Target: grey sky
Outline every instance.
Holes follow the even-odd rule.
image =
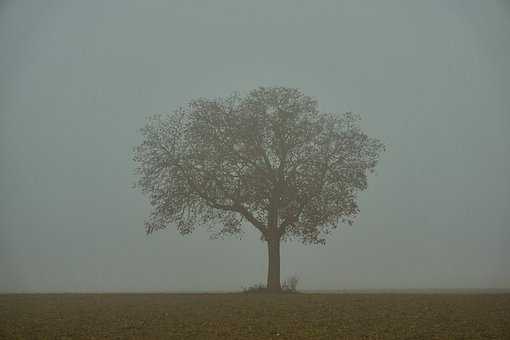
[[[209,240],[205,230],[183,238],[172,228],[146,237],[142,224],[149,211],[145,198],[130,186],[134,183],[132,148],[142,140],[138,131],[149,114],[167,112],[195,97],[216,97],[261,86],[291,86],[319,99],[321,111],[358,111],[369,134],[382,140],[389,146],[367,191],[360,196],[361,213],[353,227],[343,226],[330,237],[326,247],[283,244],[282,277],[298,272],[304,289],[391,288],[510,288],[510,90],[510,2],[502,0],[364,1],[45,1],[2,1],[0,12],[0,291],[54,291],[231,290],[266,280],[266,247],[249,228],[243,239]]]

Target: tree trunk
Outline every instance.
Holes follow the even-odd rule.
[[[280,274],[280,238],[275,236],[274,236],[267,240],[268,248],[268,269],[267,286],[268,290],[273,292],[277,292],[281,291]]]

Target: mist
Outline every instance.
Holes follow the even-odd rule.
[[[354,1],[149,1],[2,1],[0,11],[0,292],[106,292],[233,291],[266,279],[266,247],[253,227],[246,226],[243,237],[211,241],[205,229],[183,237],[172,227],[146,236],[143,225],[150,209],[147,199],[134,187],[133,148],[141,142],[140,129],[151,114],[169,112],[197,97],[215,98],[264,86],[286,86],[298,88],[319,101],[320,111],[361,113],[363,129],[388,146],[359,200],[360,214],[353,226],[342,225],[328,237],[326,245],[309,246],[294,242],[282,243],[282,278],[297,273],[302,290],[388,289],[510,289],[510,137],[510,63],[510,4],[506,1]]]

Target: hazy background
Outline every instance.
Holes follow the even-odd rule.
[[[510,288],[510,64],[510,2],[501,0],[367,1],[47,1],[0,1],[0,291],[100,291],[239,290],[241,286],[266,281],[266,246],[249,228],[243,239],[209,240],[205,230],[183,238],[172,228],[146,237],[142,223],[149,211],[146,199],[131,185],[135,181],[131,149],[142,141],[138,131],[149,114],[168,112],[195,97],[217,97],[262,86],[294,86],[319,100],[321,111],[354,111],[364,115],[363,125],[371,136],[382,139],[388,146],[375,176],[369,178],[369,190],[360,196],[361,214],[353,227],[343,226],[332,235],[325,247],[284,243],[282,257],[282,277],[297,272],[303,289],[432,288]]]

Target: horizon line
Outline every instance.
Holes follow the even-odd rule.
[[[382,294],[388,293],[401,294],[423,293],[426,294],[454,294],[459,293],[486,294],[501,293],[510,294],[510,288],[349,288],[345,289],[308,289],[298,290],[299,293],[310,294]],[[60,291],[54,290],[40,290],[0,291],[0,295],[33,295],[56,294],[68,295],[75,294],[102,294],[106,295],[111,294],[130,294],[134,295],[151,294],[230,294],[243,293],[243,289],[237,290],[223,290],[219,289],[209,290],[179,289],[173,290],[120,290],[116,291],[86,290],[64,290]]]

